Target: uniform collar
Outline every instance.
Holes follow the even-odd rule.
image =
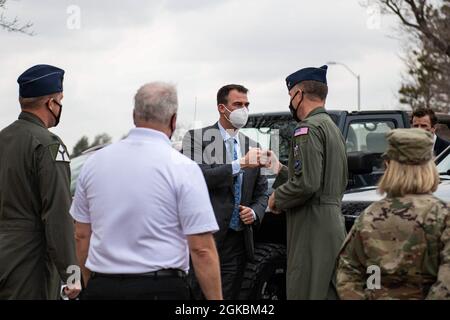
[[[33,123],[46,129],[48,129],[40,118],[33,114],[25,111],[22,111],[19,116],[18,119],[27,121]]]
[[[317,107],[308,114],[305,119],[306,119],[317,114],[322,113],[327,113],[324,107]]]
[[[167,135],[160,131],[152,129],[138,127],[140,128],[135,128],[131,129],[127,137],[127,139],[141,140],[152,139],[156,139],[161,140],[168,144],[169,145],[171,145],[171,142]]]

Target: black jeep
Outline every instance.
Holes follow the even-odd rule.
[[[350,194],[373,189],[383,172],[383,165],[380,157],[386,146],[385,133],[392,129],[410,127],[410,121],[408,113],[404,111],[369,111],[353,112],[331,110],[327,111],[345,138],[348,156],[349,178],[346,194]],[[265,216],[258,230],[254,232],[255,250],[255,259],[246,266],[239,299],[258,299],[281,300],[286,298],[286,221],[284,215],[275,215],[269,212]],[[289,112],[277,112],[275,113],[262,113],[250,115],[248,123],[240,131],[260,143],[262,148],[275,150],[283,164],[287,164],[291,138],[296,124]],[[355,217],[371,202],[363,201],[343,202],[343,212],[346,222],[347,231],[352,227]],[[77,177],[83,163],[96,150],[90,150],[82,155],[72,160],[72,191],[74,191]],[[448,125],[450,121],[450,116],[438,116],[439,122]],[[270,195],[275,177],[268,176]]]
[[[367,207],[375,199],[371,198],[358,198],[358,194],[364,195],[365,190],[373,192],[377,183],[384,171],[381,155],[387,146],[385,135],[390,129],[410,127],[410,113],[403,111],[369,111],[353,112],[328,110],[329,114],[342,133],[345,138],[348,158],[349,180],[342,207],[342,211],[345,219],[347,232],[349,231],[359,213]],[[265,216],[259,229],[255,231],[255,260],[247,265],[240,295],[240,299],[285,299],[286,286],[285,282],[286,258],[286,221],[284,215],[275,215],[269,212]],[[241,131],[260,143],[264,148],[277,150],[281,163],[287,164],[291,138],[296,124],[289,112],[279,112],[277,113],[263,113],[250,115],[249,121]],[[438,123],[444,131],[450,129],[450,115],[438,115]],[[438,162],[445,158],[450,164],[450,148],[444,151],[445,155],[437,158]],[[269,175],[269,195],[272,191],[272,185],[275,177]],[[449,177],[450,171],[444,170],[443,176]],[[352,200],[346,202],[347,197]]]

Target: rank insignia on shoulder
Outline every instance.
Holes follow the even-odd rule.
[[[305,127],[300,127],[302,128],[297,128],[294,133],[294,137],[305,135],[307,135],[309,130],[309,128]]]

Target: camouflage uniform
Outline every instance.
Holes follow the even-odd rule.
[[[431,194],[424,195],[411,195],[395,198],[386,198],[370,205],[356,221],[343,246],[338,263],[337,282],[337,288],[340,299],[450,299],[450,220],[449,209],[446,204]],[[366,268],[372,265],[378,266],[381,271],[381,289],[367,289],[366,282],[369,276]]]
[[[450,299],[450,216],[447,204],[430,194],[408,194],[400,197],[393,194],[395,187],[383,185],[389,195],[382,200],[374,203],[365,210],[355,223],[343,246],[338,263],[337,282],[337,289],[340,299]],[[406,165],[420,165],[432,161],[432,152],[433,142],[431,134],[421,129],[394,129],[387,134],[388,147],[382,158]],[[373,276],[377,276],[376,271],[370,269],[377,266],[380,283],[372,283]],[[403,183],[400,179],[397,183]]]

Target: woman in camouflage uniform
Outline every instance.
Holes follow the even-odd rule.
[[[345,241],[338,259],[337,290],[341,299],[450,299],[450,215],[448,205],[432,195],[439,183],[439,176],[432,157],[433,140],[431,134],[421,129],[397,129],[387,133],[388,148],[384,155],[387,168],[379,184],[379,191],[386,194],[385,198],[369,206],[357,220]]]

